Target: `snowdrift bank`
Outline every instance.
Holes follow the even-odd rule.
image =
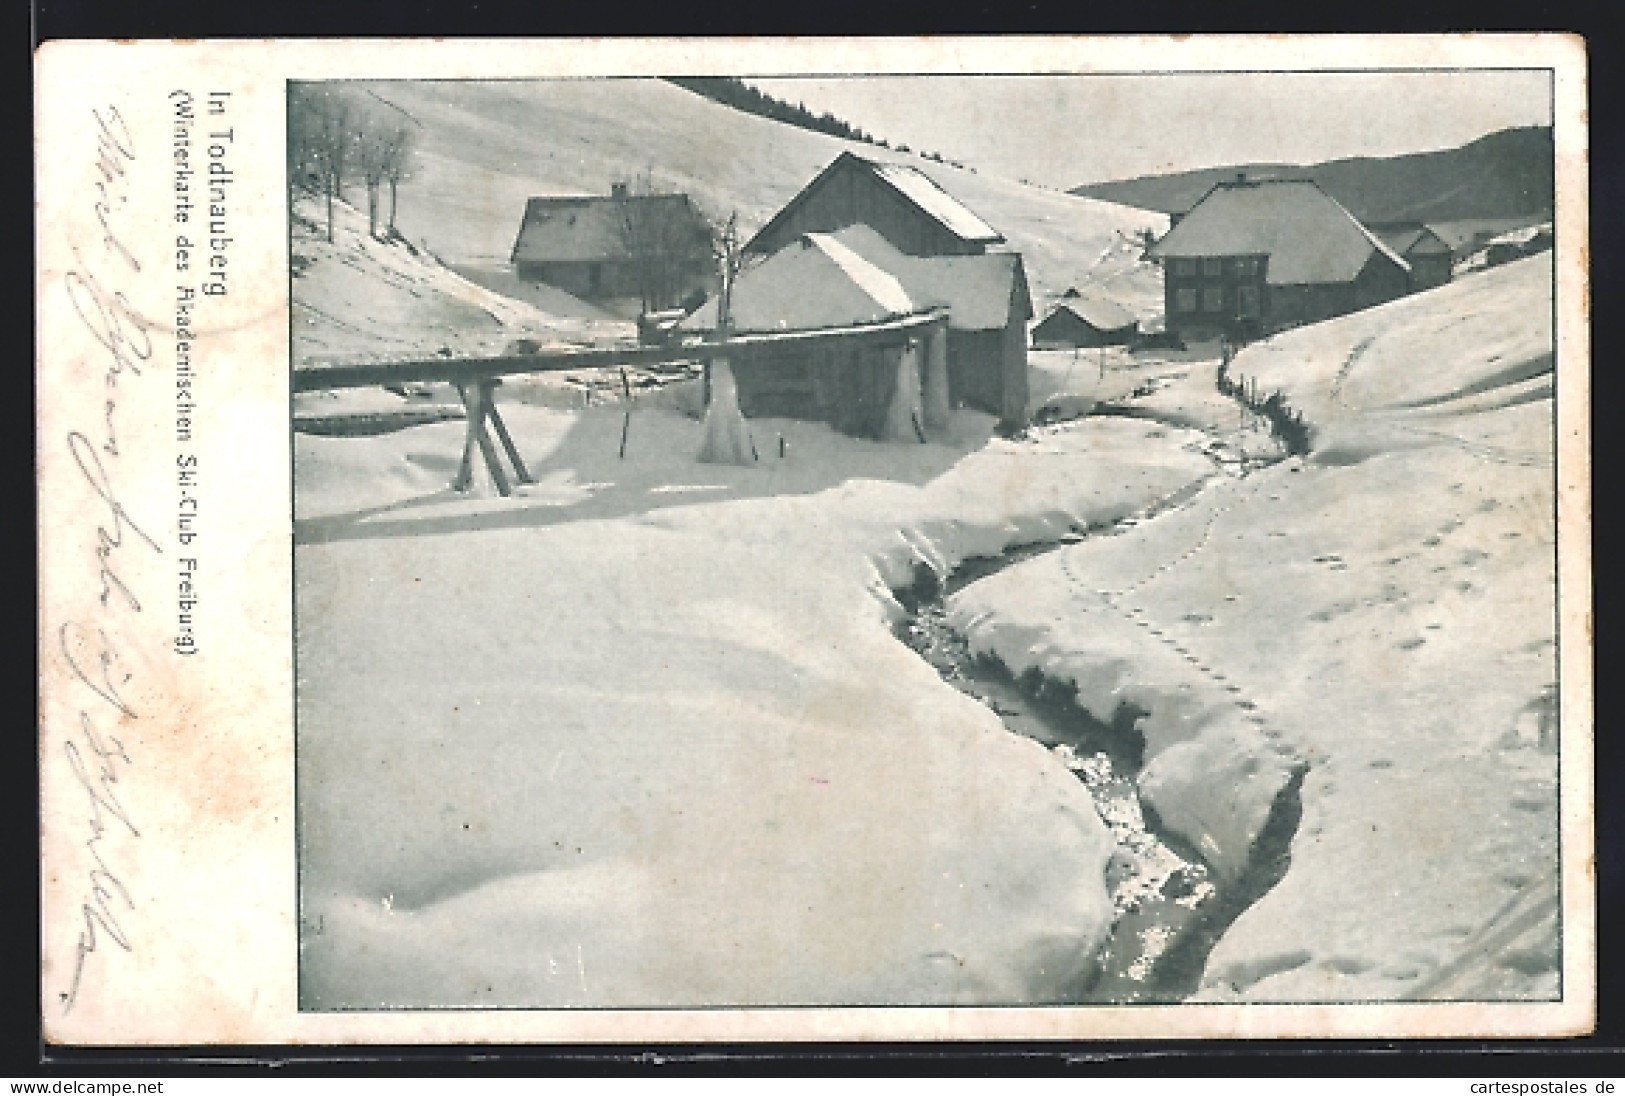
[[[1113,917],[1102,875],[1113,846],[1083,786],[1043,747],[1005,732],[992,712],[952,690],[892,636],[890,587],[908,583],[922,562],[944,572],[966,556],[1121,518],[1207,473],[1209,463],[1148,423],[1095,421],[1033,443],[988,441],[985,418],[960,414],[947,438],[926,447],[853,442],[812,424],[753,422],[764,461],[754,468],[695,465],[700,425],[673,413],[638,410],[627,461],[615,459],[614,417],[515,407],[508,418],[543,485],[513,500],[457,498],[425,483],[451,471],[460,426],[440,423],[377,439],[296,438],[297,498],[306,542],[297,549],[304,1005],[317,1008],[366,1006],[1020,1003],[1077,999]],[[784,434],[786,458],[763,441]]]
[[[1324,449],[1241,479],[1218,479],[1192,503],[1115,537],[1092,538],[969,587],[951,602],[953,618],[975,648],[1078,687],[1079,702],[1106,721],[1123,705],[1142,711],[1147,759],[1141,798],[1222,873],[1239,872],[1278,792],[1302,775],[1302,816],[1285,878],[1236,922],[1210,955],[1202,999],[1330,1001],[1449,995],[1458,999],[1549,998],[1557,994],[1555,712],[1550,263],[1536,258],[1472,280],[1250,347],[1234,365],[1311,413]]]

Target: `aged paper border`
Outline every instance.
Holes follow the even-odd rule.
[[[36,56],[38,406],[43,1018],[47,1040],[64,1045],[1018,1039],[1461,1036],[1486,1038],[1583,1034],[1594,1026],[1596,998],[1589,412],[1588,170],[1584,44],[1572,35],[776,40],[48,42]],[[290,459],[283,136],[285,80],[331,78],[485,78],[736,73],[988,73],[1377,68],[1552,68],[1557,195],[1558,472],[1564,1000],[1543,1004],[1213,1005],[1114,1007],[327,1013],[297,1012],[292,733]],[[168,219],[170,91],[228,91],[236,192],[228,293],[199,325],[196,444],[198,652],[184,657],[173,645],[177,506],[171,229]]]

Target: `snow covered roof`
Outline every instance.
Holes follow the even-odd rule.
[[[877,175],[960,238],[970,241],[993,243],[1003,242],[1004,237],[979,217],[955,199],[922,172],[912,166],[871,161],[864,161],[870,164]]]
[[[1219,184],[1207,193],[1148,253],[1160,258],[1189,258],[1267,255],[1266,281],[1273,286],[1351,282],[1376,252],[1408,272],[1409,264],[1311,180],[1269,180]]]
[[[1366,226],[1396,253],[1402,256],[1407,255],[1421,244],[1423,252],[1434,253],[1449,252],[1450,246],[1428,226],[1419,222],[1397,222],[1385,224],[1371,224]]]
[[[746,245],[746,251],[760,250],[768,241],[776,239],[776,231],[805,202],[830,179],[844,170],[864,170],[888,186],[913,208],[936,222],[954,236],[969,243],[1004,243],[1002,235],[945,191],[925,173],[909,165],[882,162],[843,152],[830,163],[767,222]]]
[[[809,233],[769,257],[766,261],[739,274],[733,287],[730,306],[733,331],[743,332],[769,332],[826,328],[883,321],[923,309],[893,275],[875,266],[827,234]],[[715,330],[717,302],[713,298],[680,325],[686,330]]]
[[[846,227],[833,234],[833,238],[873,265],[896,276],[918,306],[948,306],[952,330],[994,330],[1004,328],[1011,320],[1011,302],[1016,300],[1021,322],[1032,315],[1024,267],[1018,253],[996,253],[968,256],[910,256],[900,252],[871,227],[860,224]]]
[[[1458,256],[1486,244],[1491,239],[1506,232],[1527,226],[1540,218],[1495,219],[1470,219],[1450,221],[1430,222],[1427,227],[1451,248]]]
[[[703,218],[685,194],[637,195],[624,198],[604,196],[561,197],[531,197],[527,202],[524,217],[510,257],[513,262],[583,262],[632,259],[626,222],[628,203],[637,203],[639,209],[658,208],[678,226],[686,219],[693,224],[697,249],[709,247],[701,242],[706,226]]]
[[[1373,226],[1372,231],[1396,253],[1403,255],[1422,238],[1428,231],[1424,225],[1417,224],[1413,225]]]
[[[1011,320],[1011,301],[1017,301],[1021,322],[1033,314],[1020,255],[1009,253],[963,256],[916,257],[903,254],[867,225],[853,225],[833,233],[808,233],[737,277],[731,303],[734,330],[745,333],[823,328],[883,320],[936,307],[948,307],[950,329],[971,331],[1003,329]],[[712,330],[716,322],[716,302],[711,300],[681,325],[688,330]]]
[[[1062,301],[1051,311],[1050,318],[1061,312],[1069,313],[1098,331],[1117,331],[1138,325],[1138,318],[1126,308],[1114,301],[1104,298],[1079,296]]]

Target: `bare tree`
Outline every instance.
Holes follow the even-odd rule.
[[[393,132],[383,167],[384,177],[389,186],[390,200],[387,230],[393,236],[396,231],[396,217],[398,206],[398,186],[409,174],[415,138],[413,129],[401,124]]]
[[[678,303],[690,278],[700,272],[696,267],[712,249],[714,233],[711,225],[685,195],[657,193],[651,173],[615,186],[622,236],[633,268],[644,313],[670,308]]]
[[[377,236],[381,220],[381,187],[387,182],[390,189],[389,230],[394,231],[399,185],[409,171],[416,120],[376,95],[369,98],[351,88],[319,83],[294,83],[289,90],[287,124],[287,162],[290,199],[302,191],[325,199],[328,241],[333,239],[335,201],[342,201],[345,184],[359,180],[367,187],[369,231]]]
[[[367,191],[369,231],[375,237],[379,235],[381,216],[381,188],[387,181],[390,189],[389,231],[393,232],[398,201],[398,186],[407,170],[415,120],[374,92],[370,101],[365,99],[357,117],[355,148],[357,166]]]
[[[732,299],[735,282],[746,262],[737,226],[737,212],[729,214],[726,220],[715,225],[712,238],[712,249],[720,277],[720,286],[717,300],[716,339],[718,343],[726,343],[732,331]],[[710,407],[712,391],[711,361],[708,357],[704,364],[702,380],[702,406]]]
[[[356,138],[353,104],[343,89],[317,84],[297,84],[290,90],[288,118],[288,162],[291,186],[320,194],[325,198],[328,241],[333,239],[334,200],[341,197]]]

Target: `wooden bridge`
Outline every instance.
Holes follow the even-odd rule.
[[[853,343],[881,346],[905,342],[934,327],[946,327],[946,312],[933,310],[882,322],[837,328],[735,336],[726,340],[700,341],[657,346],[632,346],[543,351],[478,358],[432,358],[411,360],[294,367],[290,384],[294,393],[403,384],[439,382],[456,386],[466,411],[467,426],[460,468],[452,487],[466,491],[472,482],[474,453],[478,450],[500,494],[507,497],[512,489],[496,448],[499,444],[520,484],[534,483],[495,404],[494,393],[504,377],[633,366],[645,368],[677,362],[743,358],[790,349],[814,350]]]

